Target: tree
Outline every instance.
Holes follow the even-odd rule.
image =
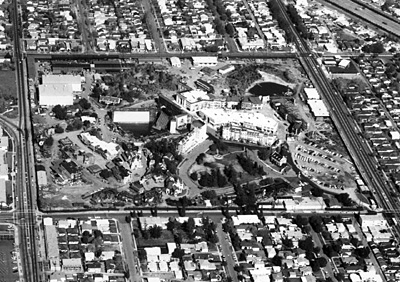
[[[197,172],[194,172],[190,174],[190,178],[194,181],[197,181],[198,180],[198,176]]]
[[[132,216],[128,215],[125,217],[125,221],[128,223],[132,222],[131,221],[131,217]]]
[[[48,147],[51,147],[53,145],[54,141],[53,137],[51,136],[50,136],[46,138],[44,142],[44,145]]]
[[[282,241],[282,243],[286,248],[291,249],[292,249],[294,245],[293,246],[293,241],[289,238],[285,237]]]
[[[265,148],[261,149],[258,152],[258,156],[260,159],[265,161],[266,160],[269,158],[270,153],[269,149]]]
[[[302,240],[299,240],[298,244],[299,248],[300,248],[306,251],[307,252],[312,252],[314,247],[314,244],[311,236],[308,237]]]
[[[339,194],[335,196],[337,200],[345,206],[351,206],[353,205],[353,201],[349,198],[349,194],[345,193],[340,193],[342,194]]]
[[[176,249],[172,252],[171,256],[174,258],[183,259],[181,258],[185,255],[185,251],[179,248],[174,248]]]
[[[91,102],[90,104],[86,98],[83,98],[78,101],[80,102],[78,102],[81,107],[85,110],[87,110],[91,108]]]
[[[314,272],[318,272],[320,270],[321,266],[319,265],[319,261],[316,259],[312,260],[310,262],[311,267],[313,271]]]
[[[230,23],[228,23],[225,27],[226,33],[231,37],[233,37],[235,33],[235,30],[232,24]]]
[[[201,153],[201,155],[200,153],[196,159],[196,163],[199,165],[203,164],[204,160],[204,158],[207,156],[203,153]]]
[[[311,190],[312,195],[315,197],[320,197],[324,194],[323,193],[322,189],[315,187]]]
[[[190,234],[191,234],[195,231],[195,227],[196,227],[194,219],[191,217],[189,217],[188,220],[185,225],[185,231]]]
[[[155,238],[156,239],[161,237],[162,233],[162,227],[155,225],[153,226],[151,226],[148,230],[151,237],[151,238]]]
[[[99,176],[103,178],[103,179],[107,179],[111,177],[112,176],[112,172],[111,171],[107,169],[103,169],[100,173]]]
[[[354,253],[359,257],[364,259],[368,258],[370,251],[371,250],[367,247],[363,247],[355,249]]]
[[[214,190],[205,190],[207,191],[203,191],[201,194],[201,195],[203,198],[204,199],[213,199],[217,197],[216,191]]]
[[[296,224],[300,227],[302,227],[308,224],[308,219],[298,214],[295,219]]]
[[[327,263],[327,260],[323,257],[319,257],[315,259],[317,260],[315,261],[318,261],[319,266],[322,268],[326,267]]]
[[[65,107],[60,106],[62,105],[57,105],[53,107],[52,111],[57,119],[61,120],[65,120],[67,116],[67,108]]]
[[[276,266],[282,266],[282,257],[281,257],[277,255],[275,255],[271,260],[272,264],[274,264]]]
[[[64,129],[59,125],[56,125],[55,129],[55,133],[59,134],[64,133]]]

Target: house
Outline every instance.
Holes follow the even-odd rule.
[[[184,155],[188,153],[192,150],[198,145],[200,144],[207,139],[208,135],[207,134],[207,127],[205,123],[199,120],[194,120],[191,125],[191,127],[190,131],[184,138],[179,141],[178,146],[178,151],[179,153]]]
[[[270,159],[271,162],[279,167],[280,167],[287,163],[287,158],[279,153],[275,151],[275,152],[271,154]]]
[[[218,69],[218,71],[221,75],[225,75],[235,70],[235,67],[232,65],[228,65],[230,64],[226,65]]]
[[[177,57],[171,57],[170,60],[171,66],[174,67],[180,68],[181,66],[181,60]]]

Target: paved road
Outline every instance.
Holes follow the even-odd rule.
[[[332,266],[332,264],[330,261],[329,257],[326,256],[323,252],[323,245],[319,236],[311,227],[311,235],[315,246],[320,248],[320,254],[319,252],[320,257],[324,257],[327,261],[328,262],[326,267],[323,269],[327,270],[328,274],[327,278],[328,277],[331,277],[333,282],[337,282],[337,279],[335,278]]]
[[[211,144],[214,142],[208,139],[203,142],[197,146],[187,155],[178,168],[178,175],[179,175],[186,186],[189,187],[189,196],[191,197],[197,195],[201,192],[197,185],[189,176],[187,172],[199,154],[202,153],[206,152]]]
[[[137,263],[136,265],[137,256],[133,254],[136,253],[136,249],[133,242],[132,237],[132,233],[131,229],[130,224],[129,224],[123,220],[119,220],[119,225],[120,233],[122,237],[122,241],[123,251],[125,255],[125,259],[128,265],[130,276],[130,281],[132,282],[136,282],[140,281],[140,277],[139,277],[137,272],[136,269]]]
[[[227,263],[227,265],[225,268],[227,273],[226,274],[231,277],[233,282],[240,282],[238,281],[237,272],[233,269],[236,264],[233,258],[233,248],[228,239],[227,234],[223,232],[222,225],[223,224],[217,224],[217,227],[216,232],[218,236],[219,240],[219,245],[223,254],[225,255],[225,259]]]

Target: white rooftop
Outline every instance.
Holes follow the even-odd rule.
[[[278,126],[278,122],[274,119],[267,117],[261,113],[252,111],[219,109],[203,109],[199,112],[201,112],[205,115],[213,120],[214,124],[241,123],[246,125],[258,127],[263,129],[270,128],[276,130]]]
[[[318,89],[312,88],[304,88],[304,91],[306,95],[308,100],[316,99],[320,99],[320,96],[317,90]]]
[[[329,117],[329,112],[327,108],[322,100],[308,100],[308,103],[315,117]]]
[[[202,90],[192,90],[190,91],[181,93],[181,95],[185,97],[189,103],[194,103],[198,101],[204,100],[208,100],[212,99],[206,94],[208,93]]]

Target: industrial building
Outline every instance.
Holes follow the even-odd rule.
[[[82,79],[80,76],[68,75],[46,75],[42,77],[42,83],[39,87],[39,104],[42,106],[53,106],[58,105],[67,106],[73,104],[74,96],[75,94],[79,94],[82,90],[81,85]]]

